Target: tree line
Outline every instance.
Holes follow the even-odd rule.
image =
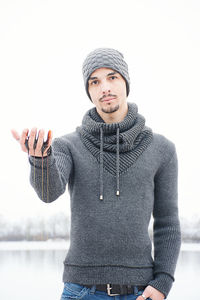
[[[46,217],[41,216],[23,217],[19,218],[16,220],[9,219],[2,215],[0,215],[0,241],[20,241],[24,240],[29,241],[45,241],[49,239],[69,239],[70,231],[70,216],[68,216],[64,213],[60,212],[53,215]],[[182,241],[185,242],[200,242],[200,218],[192,218],[190,219],[181,217],[180,219],[181,223]],[[153,239],[152,221],[149,227],[149,234],[151,239]]]

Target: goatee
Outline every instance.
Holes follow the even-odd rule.
[[[107,113],[112,113],[116,112],[119,108],[119,105],[118,104],[113,107],[112,106],[108,107],[105,109],[106,108],[101,108],[102,112]]]

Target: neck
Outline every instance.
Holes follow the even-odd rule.
[[[98,113],[104,121],[106,123],[118,123],[124,120],[124,119],[128,112],[128,106],[127,101],[125,104],[120,106],[118,110],[112,113],[107,113],[103,112],[97,108],[97,111]]]

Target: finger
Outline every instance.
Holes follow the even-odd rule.
[[[48,132],[46,141],[43,143],[41,151],[42,151],[43,155],[44,156],[48,155],[47,153],[51,145],[52,141],[52,132],[50,129]]]
[[[32,127],[30,134],[28,142],[29,150],[30,155],[34,155],[34,145],[37,132],[37,128],[35,126],[33,129]]]
[[[152,299],[148,297],[144,294],[141,295],[135,299],[139,300],[147,300]],[[143,296],[142,297],[142,295],[143,295]]]
[[[38,139],[35,152],[36,154],[40,154],[41,156],[41,150],[44,140],[44,130],[42,129],[40,129],[38,135]]]
[[[52,143],[52,132],[50,129],[48,132],[46,142],[45,140],[43,147],[45,148],[43,149],[44,153],[43,153],[46,157],[49,147],[50,149],[50,147]]]
[[[28,151],[25,145],[25,140],[26,140],[28,135],[29,129],[24,129],[20,137],[20,140],[19,140],[21,147],[24,152],[28,152]]]
[[[11,132],[14,138],[19,142],[20,138],[20,136],[16,130],[15,129],[11,129]]]
[[[152,291],[152,287],[151,286],[148,286],[143,290],[142,295],[139,296],[141,297],[136,299],[142,300],[149,299],[150,295],[151,297]]]
[[[142,296],[141,294],[138,298],[137,296],[137,300],[143,300],[148,299],[149,295],[150,296],[148,292],[144,290],[142,294]]]
[[[48,143],[48,149],[50,147],[52,143],[53,135],[51,130],[49,130],[48,133],[47,141]]]
[[[48,150],[52,143],[52,136],[53,138],[52,132],[50,129],[48,132],[46,143],[46,152]]]

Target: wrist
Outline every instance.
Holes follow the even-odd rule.
[[[153,287],[159,291],[167,298],[168,295],[171,289],[174,279],[172,276],[166,273],[160,273],[156,274],[154,279],[147,284]]]

